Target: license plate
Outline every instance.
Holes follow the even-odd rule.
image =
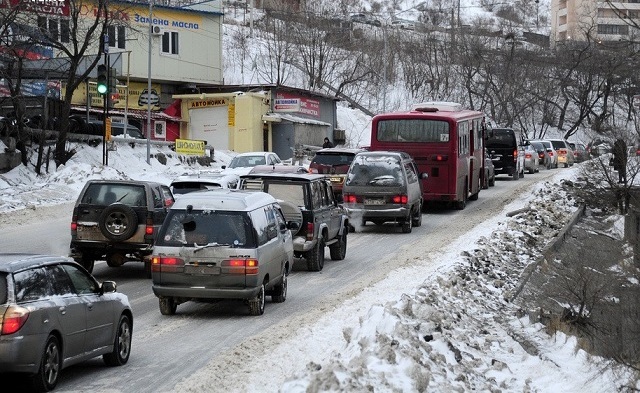
[[[330,181],[333,183],[342,183],[343,179],[342,177],[330,177]]]
[[[365,200],[364,198],[364,204],[367,205],[383,205],[385,204],[385,200],[383,199],[370,199],[366,198]]]
[[[81,240],[87,239],[91,239],[100,234],[100,229],[96,226],[86,226],[78,225],[77,230],[76,228],[77,238]]]
[[[204,265],[185,265],[185,274],[202,275],[220,275],[220,267],[216,266]]]

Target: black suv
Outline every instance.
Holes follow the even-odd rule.
[[[95,260],[104,258],[109,266],[118,267],[129,261],[143,261],[148,276],[150,276],[150,262],[145,257],[151,254],[157,232],[166,217],[169,207],[174,203],[174,198],[168,186],[156,182],[120,180],[90,180],[85,184],[75,204],[71,225],[71,234],[70,255],[91,273]]]
[[[298,231],[292,230],[294,253],[295,257],[305,257],[307,264],[307,268],[311,271],[319,271],[323,269],[324,263],[325,247],[328,246],[332,260],[343,260],[346,255],[348,227],[349,223],[346,212],[334,197],[331,183],[326,176],[313,174],[275,173],[265,173],[263,174],[252,174],[241,176],[239,189],[262,191],[269,193],[280,202],[280,206],[287,222],[296,222],[300,224]]]
[[[524,160],[525,158],[523,141],[519,134],[511,128],[493,128],[487,132],[485,146],[491,156],[496,175],[501,174],[511,175],[514,181],[524,176],[525,164]]]

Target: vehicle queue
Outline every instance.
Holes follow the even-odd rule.
[[[519,179],[524,173],[569,166],[581,159],[566,140],[525,140],[511,128],[489,128],[481,112],[466,110],[453,103],[420,103],[407,112],[377,115],[373,118],[371,146],[362,149],[326,148],[318,150],[305,174],[297,165],[284,165],[274,152],[253,152],[217,175],[180,176],[169,186],[146,182],[89,181],[79,196],[71,221],[72,241],[69,257],[0,254],[0,372],[18,372],[27,374],[36,391],[54,390],[63,368],[101,355],[108,366],[122,366],[129,360],[134,317],[126,295],[117,292],[114,281],[98,282],[91,274],[96,259],[105,259],[112,268],[130,262],[142,262],[158,300],[160,313],[169,317],[177,312],[178,305],[188,301],[240,300],[246,303],[248,315],[263,315],[267,298],[279,304],[287,299],[288,278],[296,258],[306,260],[309,271],[321,271],[327,247],[332,260],[346,259],[348,234],[371,223],[381,228],[409,233],[422,224],[423,212],[435,203],[463,210],[469,200],[477,200],[481,190],[495,185],[497,174]],[[83,309],[90,305],[100,325],[87,330]],[[34,324],[38,315],[51,315],[51,325]],[[82,342],[76,342],[75,331],[88,331]]]

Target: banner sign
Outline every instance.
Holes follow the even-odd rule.
[[[192,140],[182,139],[175,139],[175,150],[177,154],[192,155],[205,156],[205,141]]]
[[[319,118],[320,116],[320,101],[289,93],[281,92],[277,92],[274,104],[274,112],[295,112]]]
[[[2,0],[0,3],[0,8],[16,8],[24,12],[36,13],[41,15],[70,16],[69,0]]]

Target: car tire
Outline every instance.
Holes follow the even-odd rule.
[[[276,303],[280,303],[285,302],[287,295],[287,285],[288,287],[287,279],[287,275],[283,273],[281,282],[277,285],[274,288],[271,296],[272,302]]]
[[[413,221],[412,223],[413,227],[420,227],[422,224],[422,204],[421,202],[418,208],[415,213],[415,215],[412,219]]]
[[[495,174],[493,177],[489,179],[489,187],[491,187],[495,186]]]
[[[413,225],[412,226],[413,219],[411,215],[407,216],[401,224],[401,229],[403,233],[411,233]]]
[[[252,298],[248,300],[249,311],[250,315],[257,316],[264,314],[265,304],[265,288],[264,284],[262,284],[259,292],[256,297]]]
[[[151,261],[150,259],[146,258],[145,257],[144,264],[144,273],[146,278],[152,278]]]
[[[307,267],[309,271],[321,271],[324,265],[325,243],[322,236],[318,238],[318,239],[314,248],[307,252],[305,256],[307,263]]]
[[[58,381],[62,364],[62,351],[58,340],[56,336],[50,335],[47,340],[38,370],[32,379],[33,388],[37,391],[49,391],[54,389]]]
[[[121,366],[127,363],[130,355],[132,338],[132,324],[128,316],[123,314],[120,318],[112,352],[103,355],[103,360],[107,366]]]
[[[175,314],[177,309],[177,305],[173,297],[160,297],[159,300],[159,308],[162,315],[173,315]]]
[[[346,256],[347,242],[348,227],[344,227],[342,235],[339,235],[338,241],[330,246],[329,247],[330,252],[330,256],[332,260],[344,260],[345,256]]]
[[[104,208],[104,209],[99,218],[99,228],[102,234],[108,239],[115,241],[123,241],[132,237],[136,231],[138,226],[138,217],[134,210],[129,206],[119,203],[114,203]]]
[[[116,252],[117,253],[110,253],[106,255],[106,261],[108,266],[111,267],[119,267],[121,266],[128,260],[126,255],[124,253],[120,253]]]
[[[488,189],[489,187],[489,174],[487,169],[483,177],[482,187],[480,188],[484,189]]]
[[[79,262],[85,269],[88,273],[92,273],[95,263],[95,261],[94,257],[89,255],[83,254]]]
[[[515,168],[513,173],[512,176],[512,180],[518,180],[519,178],[519,172],[517,168]]]

